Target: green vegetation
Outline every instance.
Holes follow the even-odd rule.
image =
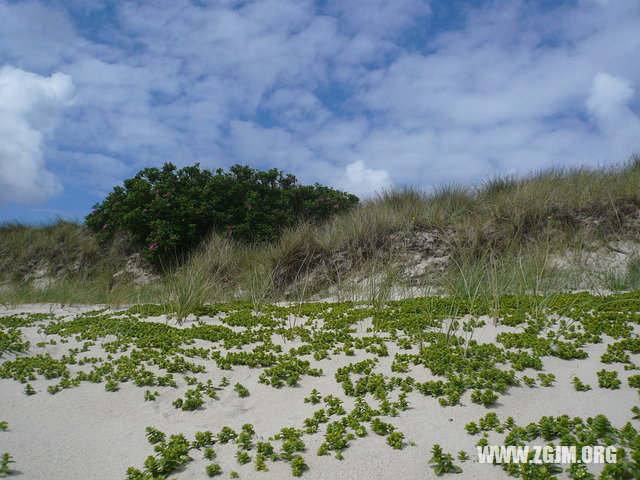
[[[568,361],[585,359],[589,345],[607,345],[599,360],[608,367],[596,372],[600,389],[640,388],[640,375],[630,375],[623,385],[617,370],[638,370],[634,355],[640,354],[640,341],[634,332],[640,322],[640,258],[630,258],[621,271],[595,271],[585,259],[599,249],[615,248],[615,242],[639,243],[640,157],[617,169],[550,171],[524,177],[493,179],[474,189],[446,187],[427,195],[414,190],[390,191],[356,206],[355,197],[318,186],[300,186],[292,176],[237,167],[213,173],[195,167],[147,169],[114,190],[82,226],[62,221],[36,228],[17,224],[0,226],[0,268],[4,274],[1,304],[36,302],[135,304],[112,314],[100,309],[64,319],[51,315],[29,314],[0,317],[0,379],[18,381],[28,403],[89,383],[103,383],[105,395],[119,396],[122,382],[141,389],[140,401],[170,400],[177,410],[172,415],[198,417],[217,405],[237,366],[253,369],[262,388],[303,388],[308,416],[301,424],[285,426],[266,441],[271,432],[256,432],[251,424],[224,426],[219,431],[169,435],[149,426],[146,430],[151,456],[125,473],[128,480],[168,479],[183,470],[197,454],[207,460],[205,471],[209,478],[223,474],[213,446],[232,450],[239,468],[268,472],[273,461],[287,463],[294,477],[304,475],[310,454],[348,461],[351,445],[370,434],[396,451],[412,444],[394,425],[420,395],[445,412],[468,401],[493,409],[511,389],[529,387],[539,394],[567,379],[543,371],[546,357]],[[605,465],[599,479],[632,478],[640,469],[640,436],[630,422],[616,429],[603,414],[584,419],[562,415],[520,425],[511,416],[502,423],[494,411],[464,426],[479,446],[498,443],[488,435],[504,435],[504,444],[543,443],[620,446],[617,464]],[[416,250],[436,251],[444,263],[432,273],[409,281],[403,267]],[[509,474],[535,480],[556,478],[557,465],[512,464],[502,466]],[[461,473],[454,457],[435,444],[430,459],[435,475]],[[491,343],[476,341],[486,322],[505,329]],[[309,380],[326,374],[338,390],[309,391]],[[133,257],[141,271],[160,275],[144,286],[127,267]],[[160,315],[193,320],[188,328],[146,319]],[[237,382],[221,399],[250,396],[249,388]],[[569,478],[596,478],[582,465],[568,467]],[[318,362],[339,357],[341,367],[328,374],[318,367]],[[332,291],[339,297],[335,303],[311,303],[308,299]],[[433,288],[448,295],[394,300],[394,295],[415,296]],[[12,456],[7,452],[0,456],[0,478],[9,474]],[[43,340],[32,346],[23,331],[32,327]],[[575,376],[571,380],[576,391],[585,392],[592,388]],[[571,270],[557,268],[570,254],[577,257]],[[640,419],[640,408],[633,406],[631,420]],[[584,287],[595,293],[563,293]],[[281,299],[293,300],[287,307],[272,302]],[[469,457],[461,450],[456,458],[462,463]],[[382,372],[379,364],[390,365],[392,373]]]
[[[15,463],[12,459],[12,457],[7,451],[0,456],[0,477],[5,477],[10,474],[11,474],[11,469],[9,468],[9,464],[14,463]]]
[[[601,388],[612,389],[618,389],[621,383],[621,382],[617,377],[618,373],[614,371],[607,371],[603,369],[597,372],[598,380],[598,384]]]
[[[206,472],[209,477],[213,477],[221,474],[222,473],[222,469],[220,465],[218,464],[211,464],[206,467]]]
[[[158,391],[152,392],[150,390],[146,390],[144,396],[144,400],[147,401],[155,401],[159,393]]]
[[[298,477],[302,476],[302,473],[308,468],[304,460],[301,456],[296,456],[291,460],[292,474],[293,476]]]
[[[103,202],[94,205],[94,209],[86,218],[86,225],[98,238],[101,245],[121,232],[127,233],[139,247],[144,247],[146,256],[153,263],[167,263],[173,256],[182,255],[194,248],[210,233],[215,232],[234,238],[254,242],[274,241],[284,226],[303,219],[312,221],[325,219],[356,204],[357,197],[319,185],[301,186],[293,175],[285,175],[276,169],[262,172],[246,166],[234,165],[225,173],[221,168],[215,171],[201,170],[198,164],[177,170],[173,164],[167,163],[161,168],[147,168],[138,172],[135,177],[124,181],[124,187],[116,186]]]
[[[402,449],[403,447],[404,434],[401,432],[391,432],[387,437],[387,443],[392,447],[395,449]]]
[[[11,474],[11,470],[8,466],[12,463],[15,463],[12,458],[9,452],[4,452],[0,457],[0,477],[4,478],[5,477]],[[9,425],[7,421],[0,421],[0,431],[6,431]]]
[[[200,390],[196,389],[190,389],[185,392],[185,399],[178,398],[171,404],[176,408],[180,408],[185,411],[192,411],[197,409],[202,406],[204,402]]]
[[[240,450],[239,449],[236,455],[236,456],[238,463],[242,465],[250,462],[251,461],[251,457],[247,452]]]
[[[557,441],[560,445],[575,445],[578,452],[585,446],[617,446],[617,462],[605,465],[598,478],[602,480],[633,478],[640,470],[640,435],[634,426],[629,423],[618,429],[612,426],[608,418],[601,414],[584,420],[578,417],[572,418],[568,415],[552,416],[544,416],[537,422],[532,422],[525,426],[512,425],[508,434],[496,444],[515,445]],[[534,480],[551,479],[553,474],[562,472],[558,465],[550,464],[537,464],[532,463],[507,463],[500,465],[509,475]],[[571,479],[595,479],[593,475],[584,470],[579,464],[572,464],[566,470]],[[502,434],[495,427],[491,429]],[[530,451],[530,460],[534,454]]]
[[[241,398],[243,398],[249,396],[250,394],[249,390],[245,387],[239,383],[234,384],[234,389]]]
[[[591,390],[591,386],[587,384],[585,384],[576,376],[574,376],[572,380],[572,384],[573,384],[576,391],[586,391]]]
[[[514,388],[526,388],[527,378],[547,389],[566,379],[543,371],[545,358],[554,357],[568,361],[585,359],[589,346],[608,344],[601,362],[635,370],[633,354],[640,352],[634,328],[640,323],[640,292],[620,293],[606,297],[585,293],[556,293],[548,295],[500,295],[496,303],[492,297],[458,296],[388,300],[375,306],[356,302],[268,304],[257,310],[252,302],[240,301],[207,305],[197,308],[189,327],[147,320],[166,311],[166,305],[137,305],[118,311],[94,310],[66,318],[29,314],[0,317],[0,330],[13,332],[5,350],[22,352],[1,358],[0,378],[21,383],[25,389],[35,381],[47,382],[41,388],[53,395],[90,383],[101,383],[116,396],[123,382],[140,389],[139,402],[153,398],[174,399],[173,406],[184,411],[205,410],[214,413],[219,391],[228,387],[237,367],[249,367],[262,388],[291,389],[300,393],[300,407],[313,409],[301,423],[284,427],[265,442],[267,432],[257,432],[252,424],[224,426],[220,430],[168,435],[151,426],[145,431],[153,454],[126,473],[129,480],[169,478],[192,462],[196,449],[209,462],[217,461],[213,445],[233,450],[237,464],[266,473],[274,462],[286,462],[295,476],[305,474],[307,455],[321,455],[347,461],[352,444],[369,435],[379,436],[394,451],[411,444],[395,425],[419,396],[429,397],[435,408],[448,409],[469,399],[490,409]],[[486,445],[489,432],[507,435],[507,441],[554,440],[599,441],[606,437],[633,451],[621,436],[633,436],[630,426],[617,431],[598,416],[591,420],[543,418],[539,423],[520,427],[511,416],[502,423],[495,411],[490,411],[464,428],[471,435],[479,435],[478,445]],[[331,394],[322,395],[317,389],[299,390],[315,377],[325,375],[316,363],[331,358],[340,359],[339,365],[326,380],[337,382]],[[630,375],[623,386],[616,370],[600,370],[597,381],[602,388],[639,388],[638,375]],[[484,326],[479,317],[495,314],[495,326],[508,326],[492,342],[478,343],[473,335]],[[458,472],[453,456],[434,446],[431,458],[435,474]],[[222,399],[250,394],[248,388],[236,382],[232,391],[223,391]],[[23,347],[25,327],[44,340],[37,345]],[[222,472],[211,462],[206,468],[207,476]],[[412,372],[429,373],[429,380],[417,381]],[[585,391],[586,387],[576,376],[573,380],[574,388]],[[308,451],[309,440],[313,435],[318,450]],[[42,348],[56,344],[55,355]]]
[[[159,442],[164,442],[165,438],[166,437],[164,433],[152,427],[147,427],[146,430],[147,434],[146,435],[149,442],[149,443],[154,444],[161,443]]]
[[[309,396],[310,397],[305,398],[305,403],[310,403],[315,404],[319,403],[322,399],[322,397],[319,392],[315,389],[313,389]]]
[[[440,476],[449,473],[461,473],[462,469],[461,467],[454,465],[452,455],[444,452],[439,444],[435,444],[432,449],[432,456],[429,461],[432,465],[435,475]]]
[[[204,458],[208,460],[214,460],[216,457],[217,456],[215,452],[212,448],[209,447],[205,449],[204,454]]]
[[[167,310],[182,318],[206,303],[242,298],[258,305],[283,298],[299,301],[337,288],[344,300],[367,300],[384,303],[394,289],[409,297],[430,287],[453,295],[470,294],[491,298],[493,318],[500,293],[531,294],[575,288],[615,291],[640,288],[640,259],[632,257],[615,271],[594,270],[588,257],[601,249],[613,251],[617,242],[637,242],[640,180],[640,160],[636,158],[619,168],[555,170],[525,176],[492,179],[476,188],[448,187],[427,195],[413,190],[393,191],[349,208],[330,209],[316,218],[311,213],[321,211],[312,204],[293,202],[290,197],[317,187],[300,187],[292,178],[276,174],[275,184],[284,181],[283,205],[263,211],[245,199],[218,216],[216,208],[197,210],[198,190],[186,210],[179,206],[192,194],[177,188],[181,182],[250,182],[270,172],[248,172],[206,173],[197,167],[149,171],[129,180],[131,189],[117,188],[87,221],[101,236],[111,238],[107,243],[98,243],[89,227],[62,222],[36,227],[8,223],[0,228],[0,265],[7,288],[1,298],[6,303],[61,302],[122,304],[151,302],[167,304]],[[426,236],[432,240],[421,248],[448,259],[435,273],[407,282],[405,267],[414,242]],[[161,254],[167,258],[159,278],[146,285],[135,283],[136,275],[126,266],[132,255],[141,253],[152,262]],[[278,227],[247,230],[271,242],[240,242],[241,225],[265,224],[274,221]],[[311,212],[296,224],[297,214],[285,215],[287,201]],[[176,207],[185,213],[184,221],[168,222]],[[566,269],[558,267],[553,255],[572,260]],[[219,222],[218,232],[204,237],[210,222]],[[138,269],[153,271],[142,257]],[[141,215],[152,215],[159,220],[140,222]],[[151,210],[138,204],[148,200],[154,205]],[[360,284],[353,283],[354,276],[366,279]],[[136,229],[138,238],[123,232]],[[271,195],[269,187],[259,195]],[[166,200],[181,197],[176,204]],[[160,187],[157,197],[152,184]]]
[[[554,374],[550,374],[538,373],[538,377],[540,380],[541,385],[544,387],[548,387],[552,386],[555,381],[555,376]]]
[[[488,389],[483,392],[479,389],[477,389],[472,392],[471,397],[471,401],[474,403],[481,404],[488,408],[494,404],[498,398],[498,395],[493,392],[489,389]]]

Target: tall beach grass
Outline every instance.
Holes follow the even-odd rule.
[[[596,289],[627,289],[640,287],[640,260],[631,261],[626,272],[607,275],[582,270],[562,271],[549,264],[550,255],[569,251],[580,252],[585,245],[606,244],[616,240],[640,243],[640,157],[634,156],[623,166],[600,168],[552,169],[523,176],[494,177],[474,187],[447,185],[426,193],[412,188],[385,191],[322,224],[300,223],[285,230],[276,242],[252,246],[213,234],[184,260],[166,267],[154,285],[139,285],[125,275],[114,282],[114,274],[123,269],[135,248],[125,236],[106,246],[100,246],[84,226],[62,220],[36,227],[11,222],[0,226],[0,265],[3,283],[0,302],[124,303],[159,302],[169,304],[181,319],[203,303],[240,298],[257,305],[283,299],[302,301],[332,291],[338,296],[384,301],[399,291],[412,296],[431,289],[453,295],[485,295],[497,298],[502,292],[518,293],[572,289],[590,280]],[[409,285],[402,273],[403,241],[417,232],[432,232],[451,257],[447,270],[424,278],[421,285]],[[55,281],[45,285],[33,286],[34,271],[44,272]]]

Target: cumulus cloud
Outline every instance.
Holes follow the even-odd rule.
[[[380,192],[393,186],[389,173],[383,169],[372,169],[367,167],[362,159],[359,159],[346,166],[344,173],[338,184],[339,187],[351,193],[353,193],[361,197],[367,197]]]
[[[59,72],[47,77],[42,76],[9,66],[3,66],[0,71],[0,205],[11,201],[19,203],[41,202],[60,192],[62,188],[61,182],[46,168],[44,159],[45,141],[56,125],[59,110],[73,98],[73,85],[70,77]]]

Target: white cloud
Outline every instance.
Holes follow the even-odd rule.
[[[343,176],[337,184],[340,188],[361,197],[367,197],[380,192],[393,186],[389,173],[383,169],[374,169],[368,168],[363,160],[359,159],[346,166]]]
[[[555,165],[598,164],[621,161],[640,148],[636,125],[638,99],[627,86],[609,85],[606,106],[599,106],[598,131],[586,120],[585,99],[593,94],[592,80],[599,71],[609,71],[622,78],[640,79],[640,62],[629,61],[640,46],[640,9],[637,2],[611,2],[605,11],[586,6],[566,4],[546,13],[537,10],[534,2],[488,2],[482,8],[469,9],[464,28],[441,34],[433,41],[431,53],[416,51],[403,53],[387,67],[366,72],[361,79],[361,87],[355,96],[362,112],[368,112],[375,121],[355,150],[356,154],[393,172],[395,182],[435,186],[443,181],[474,182],[485,176],[514,170],[521,173]],[[613,109],[605,122],[603,109]],[[631,126],[623,128],[621,118]]]
[[[630,81],[623,78],[614,76],[604,72],[598,72],[593,79],[593,81],[589,96],[587,100],[587,105],[590,111],[600,119],[606,119],[618,116],[633,96],[634,90]]]
[[[91,188],[100,192],[110,183],[143,167],[171,161],[181,166],[199,161],[205,166],[222,167],[238,162],[261,168],[276,167],[295,174],[305,182],[350,183],[347,166],[371,185],[389,180],[378,172],[389,172],[395,183],[426,187],[448,181],[473,182],[485,176],[508,171],[523,172],[552,165],[591,164],[620,161],[639,149],[637,130],[640,96],[632,89],[640,83],[640,63],[636,60],[640,42],[640,5],[637,0],[545,2],[490,0],[443,8],[444,4],[419,0],[372,0],[365,5],[357,0],[229,0],[211,1],[171,0],[116,2],[100,10],[104,2],[72,0],[74,6],[63,0],[15,2],[0,0],[0,59],[45,76],[56,70],[72,76],[78,100],[65,114],[53,141],[47,143],[47,167],[70,185],[96,178]],[[449,7],[458,17],[453,25],[432,24]],[[117,173],[112,176],[100,167],[104,164]],[[360,179],[347,188],[359,188]]]
[[[640,117],[631,110],[628,105],[634,95],[634,89],[631,82],[624,78],[614,76],[604,72],[598,72],[595,76],[586,103],[588,109],[600,129],[612,142],[618,154],[632,153],[634,149],[640,148]]]
[[[62,185],[54,175],[46,169],[44,157],[46,135],[51,134],[57,122],[59,110],[73,98],[73,85],[70,77],[61,73],[55,73],[48,78],[9,66],[5,66],[0,69],[0,204],[11,202],[23,203],[44,201],[62,190]]]
[[[394,36],[413,26],[431,12],[429,1],[421,0],[369,0],[365,3],[360,0],[329,0],[326,5],[329,12],[338,16],[347,29],[354,31],[371,33],[379,37]]]

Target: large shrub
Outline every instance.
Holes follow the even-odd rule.
[[[200,169],[199,164],[177,170],[173,164],[167,163],[161,168],[145,168],[132,178],[124,181],[124,186],[116,186],[103,202],[94,205],[94,209],[86,218],[86,226],[97,234],[100,241],[108,241],[118,232],[128,232],[137,243],[143,246],[149,259],[155,263],[180,255],[197,244],[212,230],[242,241],[255,242],[274,240],[283,227],[303,218],[311,221],[324,219],[357,203],[356,196],[320,185],[306,186],[300,185],[292,174],[285,175],[277,169],[258,171],[246,166],[234,165],[226,172],[222,169],[212,170]]]

